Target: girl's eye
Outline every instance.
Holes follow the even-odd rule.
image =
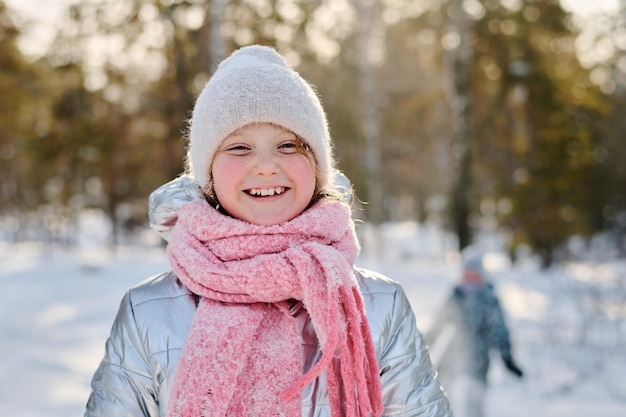
[[[247,154],[251,150],[248,146],[242,145],[234,145],[227,148],[226,149],[227,152],[232,154],[239,155]]]
[[[298,150],[298,144],[294,142],[286,142],[279,145],[278,148],[281,152],[286,153],[296,153]]]

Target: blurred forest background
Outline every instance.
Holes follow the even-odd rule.
[[[513,257],[523,247],[541,255],[545,267],[568,254],[566,243],[574,236],[588,246],[599,234],[611,243],[610,251],[626,257],[626,0],[620,0],[615,13],[599,13],[582,25],[556,0],[77,0],[69,2],[50,44],[37,54],[28,52],[22,43],[34,23],[0,0],[0,239],[17,242],[32,239],[75,245],[78,212],[100,210],[113,224],[112,246],[147,223],[147,198],[152,190],[183,172],[186,122],[196,97],[220,60],[236,48],[251,43],[273,45],[317,88],[327,111],[340,167],[353,182],[358,199],[366,203],[357,214],[370,224],[406,220],[433,222],[457,234],[459,249],[471,244],[481,230],[500,233]]]

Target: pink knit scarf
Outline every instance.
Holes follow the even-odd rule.
[[[352,267],[359,250],[348,206],[340,202],[323,200],[291,221],[273,226],[258,226],[223,215],[203,201],[194,201],[183,206],[169,241],[168,253],[173,270],[184,284],[201,298],[181,355],[174,381],[168,412],[168,417],[229,416],[301,416],[301,390],[325,371],[332,417],[380,416],[383,409],[379,372],[373,341]],[[322,352],[320,360],[304,375],[301,360],[301,335],[289,309],[291,300],[301,300],[311,318]]]

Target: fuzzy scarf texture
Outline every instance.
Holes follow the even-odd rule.
[[[175,377],[168,412],[168,417],[229,416],[301,416],[301,390],[325,371],[332,417],[380,416],[383,410],[381,385],[375,350],[362,299],[352,268],[359,251],[349,207],[344,203],[323,200],[289,222],[270,226],[255,225],[223,215],[203,201],[194,201],[183,206],[169,241],[168,254],[173,270],[184,284],[201,298],[182,352]],[[301,300],[313,323],[322,353],[320,360],[304,375],[301,359],[301,334],[288,308],[293,300]]]

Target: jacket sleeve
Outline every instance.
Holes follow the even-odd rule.
[[[127,293],[122,301],[105,348],[105,355],[92,379],[92,391],[87,403],[85,417],[158,417],[159,413],[158,409],[157,394],[154,389],[140,333],[137,328],[130,293]]]
[[[385,405],[384,416],[421,417],[452,417],[447,398],[437,378],[437,372],[431,362],[428,350],[416,325],[415,317],[408,300],[402,288],[398,286],[391,319],[389,323],[389,334],[380,361],[381,380],[383,388],[383,401]]]

